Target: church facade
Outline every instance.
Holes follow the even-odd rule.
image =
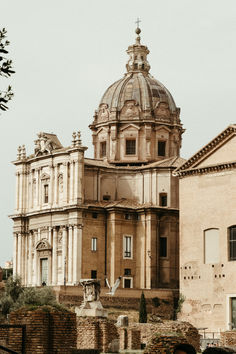
[[[35,141],[35,151],[27,156],[24,146],[19,147],[16,162],[16,208],[12,217],[14,224],[14,244],[13,273],[21,276],[23,282],[26,286],[51,285],[77,285],[81,278],[95,278],[103,280],[107,278],[112,286],[118,277],[122,276],[120,287],[142,289],[167,288],[178,289],[179,250],[179,226],[178,177],[172,175],[173,171],[185,161],[179,157],[183,130],[179,115],[180,111],[168,90],[149,74],[150,66],[147,60],[148,48],[140,43],[140,29],[136,28],[136,43],[127,49],[129,57],[124,77],[113,84],[105,91],[90,127],[93,137],[94,159],[85,158],[86,147],[82,143],[80,133],[73,133],[70,146],[64,148],[56,135],[41,132]]]

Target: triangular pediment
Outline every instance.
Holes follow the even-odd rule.
[[[202,148],[175,171],[178,175],[185,171],[189,171],[200,168],[199,169],[211,167],[229,163],[236,162],[236,125],[231,125],[227,128],[215,138]]]
[[[44,179],[50,179],[50,177],[47,173],[43,173],[41,177],[42,181]]]
[[[134,124],[128,124],[119,129],[122,131],[132,128],[136,129],[137,130],[141,129],[140,128],[138,125]]]
[[[99,135],[101,133],[106,133],[107,135],[108,129],[104,127],[101,127],[95,134],[95,135]]]
[[[167,127],[163,125],[161,125],[155,128],[156,131],[163,131],[164,130],[168,132],[172,132],[170,131],[172,130]]]

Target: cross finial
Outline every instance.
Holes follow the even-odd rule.
[[[141,21],[138,17],[137,20],[134,22],[137,24],[137,28],[139,28],[139,25]]]

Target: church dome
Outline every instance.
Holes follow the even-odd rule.
[[[149,52],[147,46],[141,44],[139,35],[141,31],[139,28],[135,31],[138,35],[135,44],[129,46],[127,52],[130,57],[126,66],[127,71],[122,79],[119,80],[112,84],[105,92],[100,102],[98,110],[95,114],[95,118],[98,123],[110,120],[118,120],[126,118],[132,119],[131,118],[163,120],[170,123],[176,122],[179,111],[175,104],[174,100],[170,93],[164,85],[158,81],[149,73],[150,65],[147,59]]]
[[[149,74],[141,71],[137,72],[133,72],[128,72],[125,77],[117,81],[110,86],[105,92],[101,100],[100,105],[105,104],[107,105],[109,110],[112,111],[115,109],[121,111],[122,107],[124,106],[126,101],[135,101],[143,112],[149,110],[154,111],[158,107],[160,103],[166,103],[173,114],[176,110],[176,106],[173,98],[170,93],[163,84],[158,81]]]
[[[149,74],[150,65],[147,59],[149,52],[148,48],[140,43],[140,28],[136,28],[136,32],[137,36],[135,44],[129,46],[127,51],[129,58],[126,67],[127,71],[124,77],[114,83],[107,89],[102,97],[98,108],[95,112],[94,119],[90,127],[93,133],[94,157],[100,159],[107,159],[108,163],[123,165],[127,164],[140,165],[179,155],[181,143],[181,136],[183,131],[179,116],[181,110],[176,107],[174,100],[165,86]]]

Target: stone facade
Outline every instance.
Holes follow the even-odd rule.
[[[236,125],[231,125],[188,160],[183,166],[176,171],[180,178],[180,287],[180,292],[185,296],[180,319],[191,322],[195,327],[207,328],[206,331],[223,331],[236,327],[236,294],[235,269],[236,253],[235,242],[236,219],[235,215],[236,203],[236,162],[235,158],[236,152]]]
[[[37,286],[42,284],[75,286],[81,278],[97,278],[103,281],[107,277],[112,287],[118,277],[122,276],[120,287],[148,289],[159,288],[178,288],[178,271],[179,267],[178,254],[179,239],[178,232],[178,178],[172,176],[173,170],[184,162],[179,156],[183,130],[179,116],[179,112],[169,91],[149,74],[149,65],[146,58],[148,51],[147,47],[140,44],[139,35],[135,44],[128,48],[129,60],[125,77],[110,87],[103,96],[98,110],[90,127],[93,133],[94,159],[85,158],[86,147],[82,145],[80,133],[73,133],[71,146],[63,147],[56,135],[40,132],[35,142],[34,154],[27,155],[24,145],[19,147],[16,162],[16,204],[15,213],[11,216],[14,222],[14,253],[13,262],[14,274],[20,274],[24,285]]]

